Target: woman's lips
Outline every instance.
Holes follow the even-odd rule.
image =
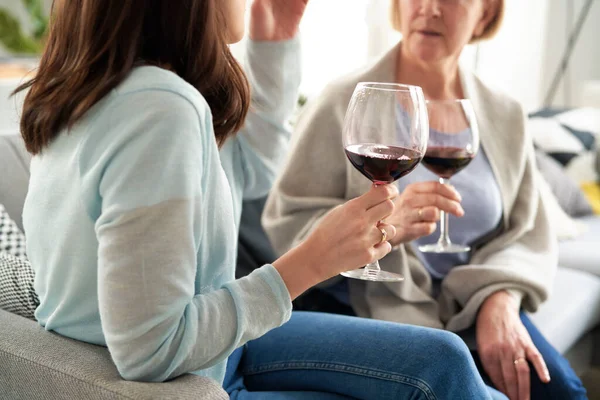
[[[441,33],[433,31],[425,30],[419,30],[418,32],[422,35],[429,37],[440,37],[442,36]]]

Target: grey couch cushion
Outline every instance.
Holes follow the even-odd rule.
[[[188,374],[166,383],[156,384],[124,381],[120,377],[106,348],[68,339],[42,329],[37,323],[4,311],[0,309],[0,399],[20,400],[55,399],[61,400],[84,399],[94,400],[115,399],[228,399],[226,392],[215,382],[206,378]]]
[[[589,215],[593,213],[592,207],[586,198],[583,192],[572,178],[568,176],[561,165],[555,160],[540,150],[536,150],[536,159],[537,165],[542,175],[546,181],[561,207],[569,216],[574,217]]]
[[[600,146],[599,146],[596,152],[596,161],[595,166],[596,164],[596,170],[599,177],[600,175]]]
[[[0,204],[3,204],[11,217],[17,224],[21,230],[23,229],[22,222],[22,211],[25,198],[28,188],[30,155],[26,152],[22,138],[15,133],[10,135],[0,134]]]
[[[579,271],[567,268],[559,268],[556,277],[553,291],[550,297],[531,318],[538,329],[543,333],[546,338],[560,353],[564,353],[589,331],[600,322],[600,278],[583,271]]]
[[[578,218],[577,221],[585,225],[587,230],[581,235],[571,240],[562,241],[559,245],[559,264],[565,267],[586,271],[600,277],[600,251],[598,247],[600,246],[600,216],[593,215],[588,217]]]

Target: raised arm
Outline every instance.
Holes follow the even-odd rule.
[[[297,31],[308,0],[256,0],[252,3],[249,38],[243,62],[252,90],[252,107],[243,130],[238,135],[235,142],[245,180],[244,191],[244,199],[254,199],[266,196],[272,185],[287,153],[290,136],[289,120],[295,108],[298,97],[301,74],[300,40]]]
[[[288,159],[270,194],[266,204],[262,220],[265,230],[277,254],[281,254],[302,242],[328,212],[346,201],[347,163],[342,144],[342,126],[345,113],[351,94],[329,86],[321,97],[310,103],[300,117],[295,127],[294,136]]]

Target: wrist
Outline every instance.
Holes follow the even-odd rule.
[[[493,293],[484,301],[481,307],[482,311],[484,309],[488,310],[490,309],[506,311],[504,310],[510,310],[514,311],[518,313],[520,308],[520,299],[518,296],[519,290],[512,294],[512,291],[503,289]]]
[[[287,252],[272,264],[276,268],[283,280],[290,294],[291,299],[293,300],[307,290],[328,278],[320,270],[317,265],[313,260],[318,257],[310,257],[315,253],[305,241],[303,243]]]

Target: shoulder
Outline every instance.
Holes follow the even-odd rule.
[[[464,80],[463,84],[466,86],[469,93],[469,97],[476,97],[486,111],[493,112],[498,117],[506,118],[513,121],[523,123],[525,116],[525,112],[521,103],[508,93],[504,88],[491,84],[472,71],[467,69],[462,69],[462,76]]]
[[[123,82],[113,90],[110,96],[113,103],[124,103],[125,108],[140,108],[147,105],[146,103],[152,103],[161,112],[175,111],[175,106],[181,106],[183,112],[194,114],[203,119],[210,118],[210,107],[200,92],[195,88],[173,72],[161,68],[150,66],[136,67]],[[135,99],[135,102],[127,102],[131,99]]]
[[[96,161],[108,161],[114,154],[126,152],[136,152],[145,151],[149,154],[154,154],[159,149],[166,154],[169,149],[186,147],[198,151],[209,148],[214,143],[214,134],[209,106],[197,90],[173,73],[154,67],[141,67],[134,70],[129,77],[125,80],[92,109],[89,115],[81,122],[84,137],[79,149],[80,159],[83,164]]]

